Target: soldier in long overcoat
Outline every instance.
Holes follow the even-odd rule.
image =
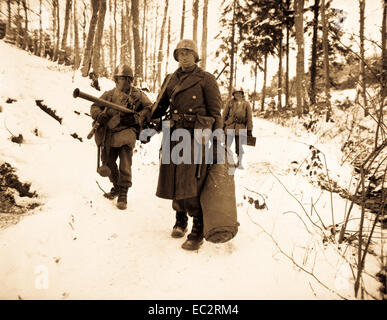
[[[249,102],[244,99],[244,93],[243,89],[238,89],[234,88],[232,94],[233,98],[229,100],[224,109],[223,113],[224,129],[227,136],[227,144],[229,147],[232,143],[234,136],[235,138],[235,151],[238,156],[238,164],[240,168],[243,168],[241,164],[241,160],[243,152],[242,144],[240,144],[240,135],[243,134],[243,130],[247,130],[247,135],[252,136],[253,123],[252,120],[252,110]]]
[[[175,60],[179,62],[179,68],[172,74],[167,76],[163,83],[168,85],[162,96],[158,107],[153,115],[153,118],[161,117],[169,111],[171,120],[171,136],[176,129],[185,129],[190,131],[192,146],[194,142],[193,129],[222,129],[223,125],[221,113],[222,102],[218,85],[214,76],[197,66],[199,59],[196,43],[192,40],[184,39],[178,43],[174,53]],[[200,195],[210,164],[181,163],[177,164],[172,161],[166,163],[161,158],[157,190],[156,195],[161,198],[172,200],[172,206],[176,213],[176,221],[172,231],[172,237],[183,237],[187,228],[187,214],[194,218],[191,233],[187,236],[187,240],[183,243],[182,248],[189,250],[197,250],[203,242],[203,216],[200,201]],[[170,150],[178,143],[171,141]],[[193,148],[191,148],[191,159],[193,159]]]
[[[122,210],[126,209],[128,188],[132,187],[132,173],[131,168],[133,151],[141,126],[145,119],[149,121],[152,103],[142,91],[132,86],[133,76],[133,72],[129,66],[125,65],[119,65],[114,72],[114,78],[116,83],[116,87],[109,91],[104,92],[100,98],[123,106],[136,112],[133,114],[128,114],[109,108],[104,112],[104,108],[94,104],[91,107],[90,113],[92,118],[101,124],[95,134],[96,145],[102,148],[101,158],[103,165],[101,168],[108,168],[107,173],[102,175],[108,175],[109,179],[113,184],[111,191],[105,195],[108,199],[113,199],[118,196],[117,207]],[[120,161],[118,168],[116,162],[119,157]]]

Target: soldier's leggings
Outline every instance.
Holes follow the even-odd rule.
[[[200,198],[198,197],[191,197],[193,198],[188,198],[177,200],[173,200],[172,202],[172,206],[175,211],[184,211],[188,212],[188,215],[192,217],[198,217],[202,216],[202,211],[200,203]]]
[[[112,183],[124,187],[132,187],[132,170],[131,170],[133,150],[127,145],[117,148],[111,147],[108,158],[107,165],[111,169],[111,174],[109,178]],[[119,169],[116,162],[118,157],[120,158]]]

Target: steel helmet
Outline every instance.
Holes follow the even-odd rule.
[[[173,55],[175,60],[178,61],[177,55],[177,51],[180,49],[188,49],[193,51],[194,53],[195,58],[195,62],[197,62],[199,61],[199,57],[197,45],[196,45],[195,41],[188,39],[182,39],[184,40],[180,40],[177,45],[175,51],[174,49]]]
[[[236,88],[233,88],[232,93],[233,97],[234,95],[234,94],[238,92],[242,93],[243,96],[244,94],[244,90],[240,87]]]
[[[133,79],[134,77],[133,71],[132,70],[128,65],[124,64],[120,64],[115,68],[113,76],[114,76],[114,78],[118,76],[125,76],[129,77]]]

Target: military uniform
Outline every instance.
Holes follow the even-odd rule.
[[[95,136],[95,141],[98,146],[103,146],[103,151],[101,155],[102,163],[107,165],[111,171],[109,178],[114,186],[128,188],[132,186],[132,174],[131,170],[133,150],[137,138],[139,134],[140,128],[136,121],[134,115],[122,113],[109,107],[106,113],[110,119],[105,126],[100,126],[97,130]],[[150,113],[152,103],[143,92],[134,87],[130,87],[129,92],[125,93],[120,92],[116,89],[104,92],[100,98],[126,107],[134,111],[139,112],[148,109]],[[92,119],[96,120],[103,110],[103,108],[93,103],[90,111]],[[119,156],[120,164],[118,169],[116,161]]]
[[[241,130],[247,130],[247,133],[251,135],[252,127],[253,129],[252,118],[252,111],[249,103],[245,100],[238,101],[233,97],[226,105],[223,114],[224,128],[226,135],[228,130],[235,130],[235,150],[238,156],[240,152],[239,139],[239,135],[241,134]],[[229,134],[227,138],[227,145],[230,146],[233,140],[233,135]]]

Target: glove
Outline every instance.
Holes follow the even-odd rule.
[[[140,126],[142,126],[145,120],[147,121],[145,122],[149,122],[150,120],[150,113],[148,109],[145,109],[143,110],[137,114],[137,121]]]
[[[102,112],[97,116],[96,120],[99,124],[103,126],[106,125],[109,120],[109,116],[104,112]]]
[[[247,130],[247,136],[252,136],[252,130]]]

